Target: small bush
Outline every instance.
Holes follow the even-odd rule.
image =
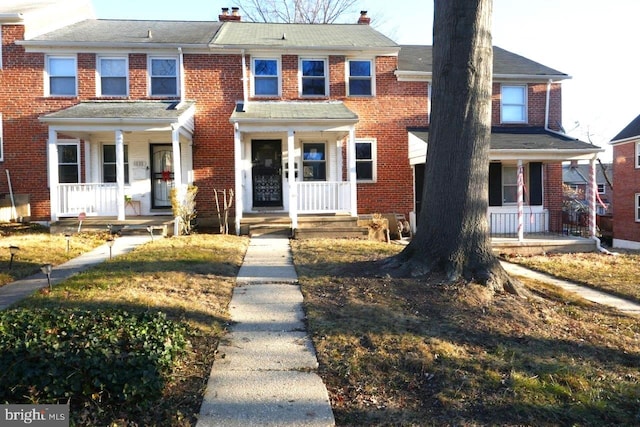
[[[146,401],[160,396],[166,376],[170,371],[177,356],[183,352],[187,346],[186,331],[184,325],[168,320],[162,312],[131,313],[121,310],[82,311],[67,309],[28,309],[23,308],[0,312],[0,402],[23,403],[53,403],[70,401],[73,408],[86,406],[91,402],[107,403],[117,401],[138,402],[142,405]]]

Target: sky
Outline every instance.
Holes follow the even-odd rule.
[[[494,0],[492,37],[494,45],[523,56],[571,76],[570,80],[563,81],[563,127],[572,137],[601,146],[607,151],[600,157],[604,161],[611,161],[611,148],[608,142],[639,114],[640,84],[636,83],[640,75],[640,55],[637,50],[639,35],[640,0]],[[396,3],[385,0],[360,0],[349,17],[348,22],[356,22],[361,10],[367,10],[374,26],[399,44],[432,45],[433,0],[403,0]],[[107,19],[195,20],[216,20],[222,8],[237,6],[232,0],[188,0],[181,2],[165,0],[92,0],[97,17]]]

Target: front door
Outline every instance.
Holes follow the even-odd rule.
[[[173,158],[172,145],[168,144],[153,144],[151,147],[152,171],[151,169],[152,189],[152,208],[158,209],[171,208],[170,192],[174,185],[173,162]]]
[[[281,163],[281,140],[252,140],[252,160],[253,208],[266,207],[283,207]]]

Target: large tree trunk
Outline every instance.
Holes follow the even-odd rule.
[[[517,286],[502,268],[492,251],[487,219],[488,203],[488,178],[491,123],[492,61],[493,55],[491,33],[492,0],[435,0],[434,13],[433,76],[432,104],[427,152],[423,207],[420,214],[418,231],[409,245],[397,258],[403,268],[415,276],[438,271],[444,272],[450,281],[464,280],[476,282],[490,286],[497,291],[505,290],[517,293]]]

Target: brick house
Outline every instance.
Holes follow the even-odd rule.
[[[613,146],[614,176],[616,187],[614,198],[615,209],[613,219],[613,243],[614,247],[633,249],[640,249],[640,116],[638,116],[616,135],[611,142]]]
[[[217,22],[97,20],[61,7],[81,0],[50,0],[77,22],[62,22],[58,28],[30,33],[27,15],[0,7],[2,31],[2,67],[0,74],[3,154],[0,169],[10,170],[15,193],[29,195],[31,220],[49,223],[79,214],[124,219],[133,214],[152,215],[171,214],[169,190],[192,184],[198,185],[198,219],[215,222],[214,190],[234,189],[233,215],[238,233],[244,217],[266,212],[288,217],[294,230],[304,215],[331,214],[351,217],[378,212],[412,213],[429,204],[420,199],[430,111],[431,47],[399,45],[369,26],[365,11],[357,23],[327,25],[244,23],[236,10],[224,9]],[[558,132],[561,115],[561,82],[567,75],[496,47],[494,67],[494,107],[489,178],[492,230],[507,230],[522,206],[517,203],[518,188],[526,187],[524,204],[534,217],[526,232],[552,230],[561,206],[562,161],[594,159],[600,148],[570,138]],[[9,192],[7,183],[0,182],[0,194]],[[126,200],[136,201],[133,212]]]
[[[579,163],[576,160],[563,164],[563,183],[571,189],[575,191],[577,199],[586,205],[588,201],[588,194],[590,182],[589,173],[589,164]],[[613,164],[603,164],[596,168],[597,204],[596,208],[598,215],[610,215],[613,211]]]

